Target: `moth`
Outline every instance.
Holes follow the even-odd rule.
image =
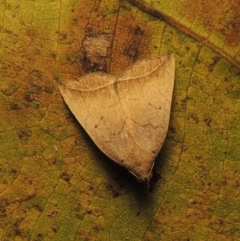
[[[168,130],[175,74],[175,61],[173,55],[165,55],[163,56],[141,60],[133,64],[118,76],[114,76],[100,73],[88,74],[79,78],[78,81],[69,81],[60,86],[60,91],[67,105],[76,118],[100,150],[112,160],[126,168],[140,180],[148,182],[151,175],[155,160],[161,149],[165,139]]]

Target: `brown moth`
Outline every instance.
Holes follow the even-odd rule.
[[[78,81],[70,81],[62,85],[60,88],[61,93],[66,103],[79,122],[102,152],[106,154],[112,160],[126,168],[139,179],[145,181],[149,181],[155,160],[164,142],[167,133],[169,122],[175,73],[175,61],[173,55],[167,55],[163,56],[142,60],[135,63],[117,77],[102,73],[89,74],[79,78]]]

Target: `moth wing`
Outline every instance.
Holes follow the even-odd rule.
[[[173,55],[168,55],[140,61],[136,63],[122,74],[117,80],[117,93],[124,113],[129,141],[128,152],[127,158],[124,162],[128,169],[140,179],[144,180],[149,179],[155,160],[162,146],[166,136],[168,128],[174,83],[175,69],[175,61]]]
[[[70,81],[60,87],[60,90],[63,97],[69,108],[79,122],[94,142],[99,148],[103,152],[110,158],[124,167],[124,160],[127,159],[129,141],[127,132],[126,119],[116,91],[116,77],[104,74],[89,74],[78,79],[78,81]]]

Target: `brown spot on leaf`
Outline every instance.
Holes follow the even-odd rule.
[[[63,171],[60,176],[60,178],[67,182],[69,182],[71,180],[72,174],[69,173],[65,171]]]
[[[32,135],[32,131],[29,129],[21,129],[23,130],[18,130],[17,132],[19,139],[24,140],[28,140]]]
[[[201,156],[200,155],[196,155],[195,157],[197,160],[201,160]]]
[[[22,234],[21,230],[17,227],[15,227],[14,230],[15,235],[20,236],[22,236]]]
[[[92,214],[92,210],[90,209],[86,211],[88,215],[89,214]]]
[[[39,211],[40,212],[44,211],[43,210],[43,207],[38,204],[37,204],[33,206],[34,208],[35,209]]]
[[[29,85],[31,86],[32,94],[41,94],[42,90],[42,73],[40,71],[36,70],[35,70],[28,76],[27,80]]]
[[[101,229],[101,225],[97,224],[96,223],[93,227],[94,231],[99,232]]]
[[[10,109],[13,110],[20,110],[26,107],[24,105],[22,102],[15,100],[14,101],[10,101]]]
[[[212,58],[212,62],[209,66],[209,71],[212,72],[215,66],[219,61],[221,59],[220,56],[216,56]]]
[[[54,90],[54,86],[52,84],[48,83],[45,85],[44,91],[49,94],[52,94]]]
[[[200,121],[199,120],[196,114],[194,113],[189,113],[187,116],[187,120],[193,120],[196,124]]]
[[[4,206],[0,206],[0,217],[6,217],[7,213],[6,215],[6,210]]]
[[[175,127],[174,126],[170,126],[169,129],[173,134],[177,132]]]
[[[138,25],[134,30],[134,35],[138,35],[142,36],[144,32],[143,31]]]
[[[86,72],[95,72],[99,71],[104,72],[108,72],[108,68],[110,55],[111,39],[111,35],[109,34],[102,33],[93,35],[91,34],[91,30],[88,29],[88,33],[84,39],[83,44],[83,52],[84,60],[83,67]]]
[[[95,187],[91,186],[90,185],[89,190],[93,191],[91,190],[94,190],[94,188]]]
[[[56,209],[52,209],[54,210],[50,210],[47,215],[49,217],[53,218],[57,216],[58,214],[58,210]]]
[[[38,238],[42,238],[43,236],[43,234],[42,233],[38,233],[37,236]]]
[[[57,233],[57,227],[53,226],[51,226],[52,231],[55,233]]]
[[[177,106],[179,106],[182,110],[186,110],[186,98],[180,100],[178,100],[175,102]]]
[[[203,120],[209,128],[211,125],[212,119],[210,118],[207,118],[203,119]]]
[[[67,34],[65,33],[59,33],[59,38],[60,42],[62,42],[66,40],[67,38]]]
[[[111,192],[112,196],[115,198],[119,196],[120,194],[119,189],[118,191],[118,187],[117,189],[112,183],[108,183],[106,186],[106,189]]]
[[[34,98],[33,94],[29,93],[26,93],[24,97],[24,98],[27,102],[31,102],[35,99]]]
[[[14,168],[13,167],[10,171],[10,173],[15,174],[19,173],[17,172],[19,171]]]
[[[129,43],[125,45],[128,47],[125,50],[125,54],[131,58],[132,60],[136,60],[138,57],[139,53],[139,49],[141,42],[142,36],[144,32],[138,25],[137,27],[133,29],[133,31],[131,39]]]

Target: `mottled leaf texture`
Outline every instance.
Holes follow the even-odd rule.
[[[240,111],[240,0],[229,1],[175,0],[168,1],[138,0],[66,0],[0,0],[0,241],[129,241],[240,241]],[[59,86],[90,73],[102,72],[117,76],[137,61],[169,54],[173,53],[175,60],[175,80],[168,132],[159,155],[155,158],[154,173],[161,173],[161,178],[149,192],[142,183],[137,183],[134,176],[101,153],[79,123],[71,114],[60,93]],[[124,123],[132,123],[131,131],[137,127],[145,130],[151,126],[145,122],[157,125],[154,118],[142,119],[139,126],[129,115],[136,107],[129,106],[124,102],[125,113],[121,110],[114,115],[125,119]],[[109,109],[104,112],[103,119],[95,123],[97,129],[110,134],[118,131],[105,124]],[[120,82],[131,86],[130,90],[136,94],[136,88],[152,81],[148,77],[148,82],[139,84],[137,80]],[[117,99],[127,101],[120,94],[122,88],[113,76],[111,88],[118,91]],[[156,92],[167,94],[154,82],[156,87],[153,95],[153,85],[149,90],[154,97]],[[147,110],[152,110],[157,106],[152,98]],[[156,174],[151,180],[150,185],[160,177]],[[140,98],[142,106],[148,93]],[[103,105],[98,105],[98,110],[103,112]],[[112,145],[109,140],[106,144],[110,149]],[[109,105],[109,95],[104,96]],[[84,109],[79,107],[79,112],[84,113]],[[94,82],[104,81],[100,77]],[[89,109],[95,106],[88,104]],[[139,74],[144,72],[143,66]],[[95,91],[94,99],[98,98]],[[148,118],[148,112],[143,118]]]
[[[117,163],[125,167],[141,180],[149,180],[155,160],[164,142],[168,128],[175,74],[175,63],[173,55],[165,55],[165,56],[142,60],[137,62],[117,77],[105,74],[91,74],[83,76],[76,81],[71,81],[67,82],[60,87],[61,93],[65,101],[72,112],[83,127],[95,143],[106,155]]]

